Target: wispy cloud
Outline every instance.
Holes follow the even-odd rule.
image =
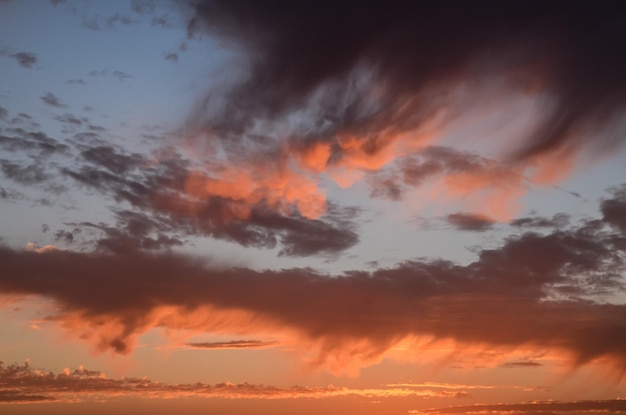
[[[519,415],[532,414],[565,414],[580,415],[598,412],[612,414],[621,414],[626,408],[626,399],[614,399],[612,400],[587,400],[568,402],[560,402],[556,401],[546,402],[521,403],[511,404],[478,404],[471,406],[456,406],[443,408],[423,410],[413,410],[409,411],[409,415],[444,414],[479,414],[502,415],[514,413]]]
[[[0,404],[47,402],[51,401],[70,402],[113,399],[117,397],[132,397],[146,399],[172,399],[184,397],[193,397],[236,399],[321,399],[345,396],[370,398],[381,397],[461,397],[468,394],[464,391],[444,391],[435,389],[390,387],[361,389],[331,386],[325,387],[310,387],[298,386],[283,388],[258,384],[225,382],[211,385],[198,382],[191,384],[170,384],[158,382],[145,378],[125,378],[117,379],[107,378],[102,372],[89,370],[82,367],[74,370],[65,369],[63,373],[54,373],[31,368],[27,362],[23,365],[14,364],[8,365],[0,364]]]
[[[274,346],[279,343],[271,341],[249,340],[232,340],[234,341],[220,342],[194,342],[186,343],[186,345],[193,348],[206,349],[250,349],[265,348]]]

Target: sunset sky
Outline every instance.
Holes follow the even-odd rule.
[[[626,413],[626,2],[558,0],[317,1],[203,0],[0,0],[0,414],[334,414],[385,415]]]

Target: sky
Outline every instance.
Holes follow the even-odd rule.
[[[0,0],[0,412],[15,414],[207,414],[538,414],[626,413],[626,4],[620,1],[452,0],[426,2],[151,0]]]

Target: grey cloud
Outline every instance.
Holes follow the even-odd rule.
[[[538,217],[525,217],[516,219],[510,222],[511,225],[520,228],[560,228],[568,225],[570,218],[568,214],[560,213],[556,213],[552,218]]]
[[[467,213],[456,213],[448,215],[445,219],[453,226],[458,230],[469,231],[482,232],[491,229],[493,226],[493,221],[483,215]]]
[[[38,61],[37,55],[33,53],[23,52],[20,52],[9,55],[17,61],[19,65],[25,68],[32,68]]]
[[[39,164],[26,165],[23,163],[19,163],[7,160],[0,160],[0,169],[4,175],[6,177],[18,183],[26,185],[32,185],[41,183],[48,180],[50,177],[43,166]]]
[[[63,104],[59,98],[55,95],[49,92],[39,98],[46,104],[53,107],[60,108],[65,108],[68,106],[64,104]]]

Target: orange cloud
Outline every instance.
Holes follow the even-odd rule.
[[[448,391],[423,387],[389,387],[360,389],[334,386],[320,387],[295,386],[290,388],[282,388],[266,385],[224,382],[212,385],[198,382],[191,384],[166,384],[145,378],[127,378],[115,379],[107,378],[102,372],[89,370],[81,367],[72,371],[67,368],[61,373],[57,374],[31,368],[28,362],[23,365],[13,364],[6,366],[0,361],[0,404],[30,403],[55,401],[66,402],[76,402],[88,400],[104,401],[118,397],[134,397],[144,399],[173,399],[185,397],[193,397],[235,399],[324,399],[340,397],[384,398],[395,397],[464,397],[468,393],[463,390]]]

